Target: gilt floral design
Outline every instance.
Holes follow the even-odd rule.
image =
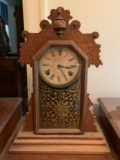
[[[56,89],[54,90],[47,86],[45,84],[40,81],[40,105],[39,109],[40,113],[40,128],[79,128],[80,118],[80,83],[79,81],[72,85],[72,86],[65,89]]]

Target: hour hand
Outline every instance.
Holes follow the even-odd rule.
[[[58,68],[62,68],[60,67],[64,68],[69,69],[71,68],[67,66],[63,66],[59,64],[58,63]]]

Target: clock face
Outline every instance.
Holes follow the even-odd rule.
[[[41,78],[48,84],[55,87],[64,87],[69,85],[75,81],[80,75],[81,69],[81,63],[76,54],[74,51],[68,48],[62,47],[53,47],[48,50],[48,51],[43,54],[39,61],[39,73]]]

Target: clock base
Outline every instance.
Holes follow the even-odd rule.
[[[27,132],[19,131],[19,132],[13,143],[10,148],[9,151],[11,154],[32,154],[34,155],[39,154],[40,156],[43,154],[50,154],[55,155],[53,154],[68,155],[77,155],[75,154],[82,155],[106,155],[110,155],[111,153],[110,149],[102,132],[98,125],[97,124],[98,131],[96,132],[86,132],[85,134],[81,135],[36,135],[32,132]]]

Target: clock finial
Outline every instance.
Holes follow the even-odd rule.
[[[62,12],[61,7],[58,7],[57,9],[57,13],[60,14]]]
[[[66,23],[61,15],[62,11],[60,7],[58,8],[57,9],[58,17],[56,19],[53,24],[53,26],[55,30],[55,31],[58,35],[60,38],[61,38],[63,34],[65,29],[66,29]]]

